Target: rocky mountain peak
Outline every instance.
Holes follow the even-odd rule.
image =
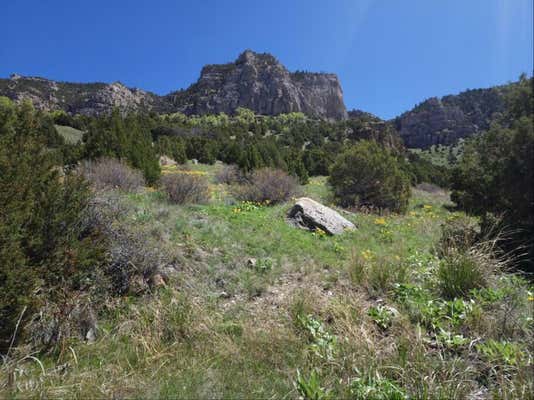
[[[224,64],[211,64],[203,67],[198,81],[186,89],[173,92],[165,96],[160,96],[138,89],[129,88],[118,81],[110,84],[102,83],[79,83],[57,82],[45,79],[12,75],[10,79],[0,79],[0,95],[4,95],[18,101],[29,99],[40,109],[63,109],[71,113],[96,114],[108,112],[114,107],[118,107],[124,112],[147,110],[159,112],[182,112],[187,114],[232,113],[239,107],[246,107],[259,114],[270,115],[293,112],[301,112],[313,117],[327,119],[346,119],[347,113],[339,80],[335,74],[300,72],[290,72],[273,55],[266,53],[258,53],[248,49],[239,55],[235,61]]]
[[[167,97],[178,110],[187,114],[232,113],[239,107],[246,107],[259,114],[270,115],[293,112],[302,112],[312,117],[331,119],[346,119],[347,114],[343,99],[341,87],[335,74],[299,72],[291,73],[273,56],[267,53],[257,53],[251,50],[244,50],[233,63],[208,65],[203,68],[199,80],[185,91],[174,92]]]
[[[241,53],[238,57],[235,62],[236,65],[243,64],[252,64],[252,65],[261,63],[266,64],[270,64],[274,66],[282,66],[276,58],[272,55],[268,53],[258,53],[248,49]]]

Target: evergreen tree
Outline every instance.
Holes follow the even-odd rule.
[[[98,237],[95,233],[85,231],[80,217],[87,207],[89,192],[86,185],[77,176],[60,177],[53,153],[47,150],[48,131],[43,116],[26,104],[17,107],[4,99],[0,99],[0,322],[0,353],[8,346],[18,319],[22,318],[21,329],[37,309],[39,296],[34,293],[39,288],[45,289],[48,295],[59,294],[59,289],[79,287],[84,278],[102,261]],[[17,340],[25,334],[19,331]]]

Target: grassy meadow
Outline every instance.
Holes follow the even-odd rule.
[[[108,301],[99,317],[99,333],[94,343],[70,339],[57,350],[44,355],[28,353],[21,347],[0,370],[0,398],[255,398],[450,399],[534,399],[533,341],[532,337],[534,301],[532,287],[521,277],[501,271],[486,272],[483,285],[471,288],[465,296],[449,297],[446,284],[452,279],[469,279],[445,275],[448,259],[439,253],[442,224],[467,217],[452,210],[448,193],[438,189],[413,189],[409,210],[405,215],[339,211],[358,227],[337,237],[296,229],[284,220],[292,202],[272,206],[234,200],[230,186],[215,183],[214,177],[221,164],[210,165],[189,165],[185,171],[175,167],[163,167],[163,174],[185,173],[205,175],[210,179],[210,200],[207,204],[183,206],[171,205],[157,188],[149,188],[138,194],[118,194],[118,199],[127,212],[121,218],[166,250],[174,259],[174,268],[166,270],[167,285],[142,296],[128,296]],[[324,177],[314,177],[300,192],[331,207],[330,192]]]

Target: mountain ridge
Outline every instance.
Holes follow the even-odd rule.
[[[469,89],[456,94],[451,94],[440,97],[429,97],[409,110],[390,120],[394,125],[407,147],[418,148],[427,148],[433,145],[451,145],[457,143],[459,139],[465,138],[482,131],[487,130],[493,121],[497,121],[505,110],[505,98],[511,87],[518,82],[513,82],[507,84],[478,89]]]
[[[261,115],[275,115],[293,112],[301,112],[311,117],[330,120],[341,120],[354,117],[360,113],[372,115],[363,111],[355,110],[347,111],[343,99],[343,92],[337,75],[332,73],[300,71],[290,71],[271,54],[244,50],[235,61],[222,64],[207,64],[201,70],[198,80],[186,88],[161,95],[141,89],[128,87],[118,81],[112,83],[96,82],[81,83],[56,81],[38,77],[26,77],[14,74],[8,79],[0,79],[0,94],[19,102],[29,98],[38,109],[61,109],[72,114],[96,115],[108,112],[117,106],[124,112],[147,112],[166,113],[181,112],[188,115],[196,115],[224,113],[233,115],[238,107],[248,108]],[[466,90],[456,94],[428,98],[409,110],[390,120],[373,117],[394,126],[408,148],[427,148],[433,145],[451,145],[478,132],[488,129],[491,123],[497,120],[504,110],[506,93],[515,82],[486,88]]]
[[[339,80],[335,74],[328,73],[290,72],[273,56],[267,53],[257,53],[246,49],[234,62],[223,64],[207,64],[202,69],[199,79],[186,89],[178,90],[162,96],[141,89],[125,87],[121,82],[107,83],[99,82],[85,83],[61,82],[39,77],[26,77],[14,74],[8,79],[0,79],[0,94],[17,101],[30,99],[38,109],[62,109],[73,114],[95,115],[108,112],[115,106],[126,112],[134,111],[181,112],[186,114],[233,113],[239,107],[249,108],[258,114],[273,115],[292,112],[302,112],[310,116],[327,119],[347,119],[347,113]]]

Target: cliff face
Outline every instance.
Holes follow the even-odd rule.
[[[458,139],[470,136],[480,131],[488,129],[490,123],[498,117],[505,109],[504,96],[510,86],[502,86],[486,89],[469,90],[456,95],[451,95],[440,98],[430,98],[409,111],[396,118],[394,123],[406,146],[416,148],[425,148],[439,144],[448,145],[456,143]]]
[[[302,112],[313,117],[333,119],[343,119],[347,117],[340,84],[336,76],[331,74],[297,72],[292,74],[272,56],[268,54],[259,54],[248,50],[241,54],[235,62],[221,65],[208,65],[203,68],[199,80],[187,89],[160,96],[138,89],[130,89],[119,83],[108,84],[102,83],[73,83],[57,82],[41,78],[13,76],[9,79],[0,79],[0,94],[17,101],[28,99],[39,109],[61,109],[74,114],[78,113],[90,115],[108,112],[114,107],[118,107],[125,112],[136,111],[174,112],[179,111],[188,114],[202,114],[223,112],[231,114],[239,107],[246,107],[259,114],[270,115],[292,112]]]
[[[346,119],[347,114],[343,100],[341,87],[335,74],[309,73],[299,72],[291,73],[270,54],[260,54],[247,50],[233,63],[218,65],[210,65],[203,68],[199,80],[185,91],[171,93],[167,97],[174,107],[187,114],[232,113],[239,107],[249,108],[259,114],[270,115],[292,112],[302,112],[310,116],[332,119]]]

